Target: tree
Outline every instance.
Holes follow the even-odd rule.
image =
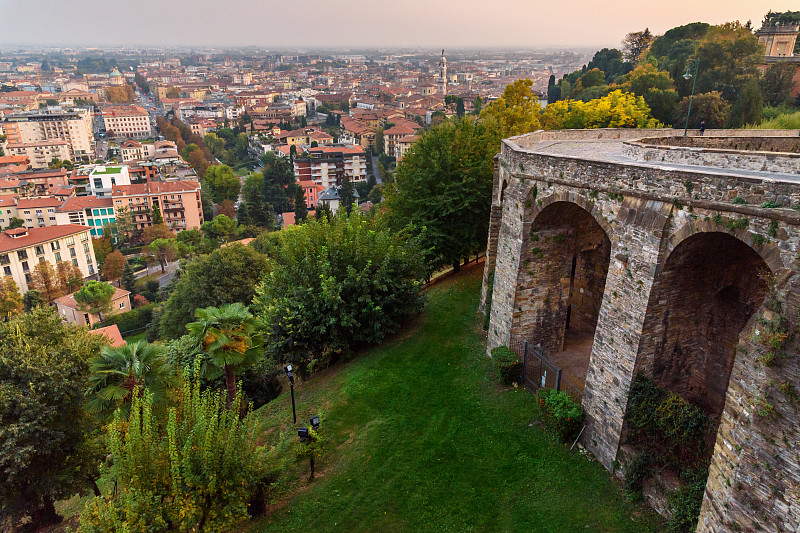
[[[344,207],[346,212],[348,215],[352,212],[353,206],[355,202],[354,187],[348,176],[344,176],[339,192],[340,202],[340,207]]]
[[[384,127],[380,127],[376,132],[375,141],[375,150],[377,154],[381,154],[385,153],[384,131]]]
[[[105,282],[90,280],[81,289],[74,293],[74,298],[81,310],[90,314],[97,314],[101,323],[103,322],[103,313],[108,313],[111,309],[111,301],[116,289],[110,284]]]
[[[16,228],[24,227],[24,222],[23,220],[16,217],[11,217],[9,221],[9,225],[4,229],[18,229]]]
[[[217,206],[219,215],[224,215],[229,218],[234,219],[237,213],[234,202],[229,199],[225,199],[222,203]]]
[[[301,187],[297,187],[294,200],[295,215],[295,219],[296,223],[300,223],[306,220],[308,215],[307,204],[306,206],[305,190]]]
[[[429,265],[434,269],[447,264],[453,264],[484,246],[487,236],[494,167],[493,159],[498,149],[500,135],[495,122],[477,122],[466,118],[456,123],[444,123],[423,134],[398,167],[394,191],[387,191],[387,200],[393,227],[397,230],[410,224],[422,233],[423,249],[427,250]]]
[[[771,65],[767,68],[761,81],[761,86],[765,103],[776,107],[781,105],[788,104],[791,100],[791,94],[795,84],[794,78],[797,68],[794,64],[790,63],[779,62]]]
[[[473,102],[473,114],[478,115],[479,115],[482,109],[483,101],[481,97],[477,96]]]
[[[231,167],[224,165],[212,165],[206,171],[203,179],[203,183],[207,188],[215,204],[220,204],[223,200],[228,199],[236,201],[238,197],[240,189],[240,180]]]
[[[763,99],[757,78],[750,78],[744,86],[743,89],[734,102],[728,115],[727,126],[733,128],[743,127],[748,124],[752,125],[756,125],[760,123],[763,117]]]
[[[694,95],[691,113],[688,124],[688,128],[698,128],[701,121],[705,120],[707,128],[721,128],[725,126],[730,109],[730,105],[723,99],[721,93],[715,91],[708,93],[703,93]],[[685,97],[674,110],[672,123],[677,127],[681,127],[686,125],[689,102],[689,97]]]
[[[536,96],[531,91],[533,82],[529,79],[515,81],[506,87],[502,96],[490,104],[482,111],[480,116],[483,121],[493,121],[497,126],[490,126],[498,128],[503,138],[522,134],[537,130],[540,126],[538,117],[539,107]]]
[[[44,261],[36,264],[31,275],[31,280],[29,287],[38,292],[46,302],[51,302],[55,299],[65,294],[66,284],[61,283],[51,263]]]
[[[19,288],[11,276],[4,276],[0,278],[0,321],[6,321],[11,317],[23,311],[23,299],[19,292]]]
[[[632,64],[637,64],[642,55],[650,46],[654,39],[648,27],[643,31],[628,33],[622,41],[622,45],[625,59]]]
[[[194,309],[212,306],[218,307],[225,304],[239,302],[249,306],[255,293],[255,287],[260,281],[266,266],[265,258],[251,247],[235,243],[190,261],[183,269],[167,301],[164,305],[160,320],[160,334],[162,338],[177,338],[185,333],[185,325],[194,320]]]
[[[262,157],[262,161],[264,165],[262,187],[264,201],[271,206],[275,213],[282,213],[292,210],[293,206],[294,189],[297,185],[295,179],[293,167],[288,158],[276,156],[274,153],[269,152]]]
[[[606,83],[610,83],[616,78],[627,73],[633,68],[633,64],[624,60],[622,51],[615,49],[603,48],[595,53],[592,59],[587,65],[587,70],[591,70],[596,68],[605,73],[605,79]]]
[[[151,210],[151,220],[153,226],[164,225],[164,220],[158,204],[154,203]]]
[[[235,233],[237,228],[237,222],[224,214],[220,214],[211,221],[204,222],[200,229],[210,239],[222,240],[224,242],[228,242]]]
[[[264,196],[264,177],[262,173],[252,173],[246,178],[242,191],[242,204],[240,204],[240,209],[245,208],[246,217],[239,218],[241,223],[247,225],[251,224],[269,229],[273,229],[275,221],[275,214]]]
[[[333,215],[327,202],[323,202],[316,205],[315,216],[315,220],[320,221],[324,219],[329,222]]]
[[[135,389],[146,390],[152,395],[154,406],[164,406],[168,398],[168,389],[176,385],[177,381],[174,369],[166,361],[159,346],[142,340],[117,347],[103,346],[98,354],[89,359],[89,368],[91,372],[86,394],[88,398],[87,409],[107,420],[114,411],[121,407],[123,416],[127,418]]]
[[[456,113],[459,118],[462,118],[465,114],[465,107],[463,99],[459,97],[456,104]]]
[[[667,72],[658,70],[652,63],[642,63],[631,72],[622,78],[623,82],[618,87],[624,92],[630,92],[638,96],[642,96],[651,109],[653,117],[664,123],[671,123],[675,107],[678,103],[679,97]]]
[[[102,237],[92,238],[92,245],[97,263],[102,266],[108,254],[112,252],[113,248],[112,243],[112,237],[108,232],[104,231]]]
[[[136,229],[136,225],[134,220],[133,215],[127,207],[116,207],[114,211],[115,219],[115,224],[117,228],[118,234],[122,239],[123,241],[127,241]],[[104,230],[104,236],[106,234]]]
[[[55,501],[67,498],[77,493],[84,494],[93,486],[99,461],[88,441],[93,422],[84,409],[84,394],[89,373],[87,359],[106,342],[102,337],[90,334],[86,328],[64,323],[52,308],[42,306],[0,324],[0,426],[0,502],[0,522],[21,523],[25,516],[38,527],[60,521],[54,507]]]
[[[202,150],[198,149],[190,152],[186,159],[192,169],[194,169],[197,174],[201,179],[204,178],[206,170],[209,166],[209,164],[205,157]]]
[[[328,220],[314,221],[277,232],[271,236],[270,265],[252,306],[264,327],[265,349],[277,361],[291,361],[297,365],[300,372],[306,374],[329,363],[331,359],[346,354],[355,346],[362,343],[378,344],[389,334],[397,330],[402,322],[422,308],[421,280],[426,271],[418,241],[409,231],[393,231],[381,221],[356,211],[348,217],[338,215]]]
[[[28,290],[23,296],[23,303],[24,311],[27,313],[40,306],[47,303],[42,297],[39,291],[33,290]]]
[[[127,290],[133,294],[135,294],[135,287],[136,281],[135,274],[133,268],[129,262],[125,261],[121,276],[121,280],[120,285],[126,290]]]
[[[197,345],[207,357],[207,361],[217,372],[221,371],[224,375],[227,394],[226,407],[231,409],[237,394],[236,375],[252,364],[260,356],[263,349],[263,339],[255,332],[256,320],[242,303],[225,304],[218,308],[212,306],[194,311],[197,321],[186,324],[186,328],[195,340]]]
[[[123,268],[126,263],[125,255],[118,251],[114,251],[107,256],[103,264],[101,271],[103,278],[111,282],[119,280],[122,274]]]
[[[145,244],[149,244],[155,240],[160,239],[168,239],[175,238],[175,234],[163,223],[150,226],[145,228],[142,233],[142,239]]]
[[[162,237],[151,242],[148,247],[150,251],[154,254],[160,265],[162,274],[163,272],[164,274],[167,263],[175,260],[177,254],[176,243],[176,239],[172,238],[166,239]]]
[[[548,104],[559,100],[561,96],[561,92],[560,88],[556,83],[555,79],[555,75],[551,75],[548,82],[547,95],[547,100]]]

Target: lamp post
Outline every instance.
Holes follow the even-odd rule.
[[[686,81],[693,77],[693,82],[687,114],[686,122],[685,126],[684,137],[687,137],[688,124],[693,100],[693,96],[695,88],[699,64],[699,59],[689,59],[687,62],[687,66],[686,71],[683,77]],[[693,66],[694,72],[692,75],[691,70]]]
[[[303,442],[314,441],[314,437],[308,427],[300,427],[298,430],[298,435],[302,443]],[[320,424],[320,418],[318,414],[308,419],[314,432],[318,431]],[[310,480],[314,480],[314,451],[312,447],[309,455],[310,461]]]
[[[296,414],[295,401],[293,389],[294,379],[292,372],[293,368],[291,364],[288,364],[284,369],[288,378],[290,383],[291,397],[292,408],[293,416],[293,423],[296,423]]]

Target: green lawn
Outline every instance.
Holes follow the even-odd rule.
[[[318,411],[324,416],[321,431],[329,440],[316,482],[306,485],[307,461],[296,465],[271,517],[252,522],[249,531],[442,531],[609,532],[659,531],[663,529],[651,513],[626,501],[619,486],[598,463],[557,443],[538,426],[533,396],[525,390],[500,389],[485,353],[485,340],[478,328],[476,309],[479,297],[481,268],[475,268],[431,288],[424,315],[396,338],[296,387],[299,423]],[[278,441],[280,432],[293,432],[288,391],[257,412],[266,431],[264,441]]]

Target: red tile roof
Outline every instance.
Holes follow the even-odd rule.
[[[110,347],[119,347],[127,344],[123,338],[119,329],[117,325],[113,324],[114,325],[98,328],[90,331],[90,333],[97,335],[102,335],[108,338],[110,342]]]
[[[198,181],[186,180],[181,181],[167,182],[149,182],[141,184],[121,185],[115,185],[112,190],[112,196],[132,196],[154,194],[165,194],[170,193],[195,191],[200,189],[200,184]]]
[[[18,201],[17,206],[18,209],[49,207],[60,207],[63,203],[63,199],[52,197],[40,197],[38,198],[22,198]]]
[[[105,208],[113,206],[113,201],[111,197],[78,196],[68,198],[58,210],[60,212],[64,212],[80,210],[93,207],[101,207]]]
[[[74,298],[75,293],[71,293],[55,299],[53,302],[64,306],[73,309],[79,309],[79,304]],[[114,302],[131,294],[128,290],[122,289],[118,287],[114,287],[115,291],[110,301]]]
[[[65,225],[37,228],[18,228],[18,230],[6,230],[0,233],[0,253],[4,253],[10,251],[30,247],[42,243],[80,233],[92,229],[87,226],[69,224]],[[27,232],[25,236],[12,237],[12,235]]]

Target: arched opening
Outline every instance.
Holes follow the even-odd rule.
[[[696,234],[683,241],[672,251],[652,288],[637,361],[637,371],[651,377],[655,382],[699,407],[713,420],[718,420],[722,412],[739,336],[749,319],[761,304],[766,294],[768,266],[758,253],[738,239],[727,233],[711,232]]]
[[[627,486],[647,492],[648,496],[668,508],[673,505],[664,487],[684,488],[698,510],[704,493],[687,487],[704,486],[740,338],[767,294],[769,269],[763,258],[750,247],[730,234],[719,232],[693,234],[676,246],[656,276],[650,295],[635,367],[635,376],[628,400],[622,455],[631,459],[624,467]]]
[[[583,391],[609,265],[611,246],[610,240],[605,231],[589,212],[575,203],[561,201],[546,206],[533,221],[529,233],[524,237],[518,295],[519,335],[534,345],[542,345],[546,354],[562,371],[562,377],[579,391]]]

